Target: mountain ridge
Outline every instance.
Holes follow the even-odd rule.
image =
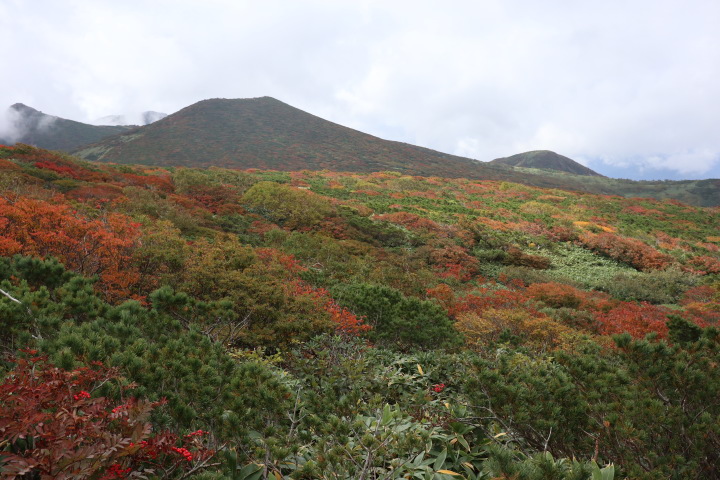
[[[437,160],[455,159],[468,167],[479,165],[479,161],[444,153],[405,143],[387,140],[337,124],[291,106],[271,97],[259,97],[250,99],[209,99],[200,101],[166,117],[162,123],[150,125],[124,137],[118,136],[78,150],[77,154],[86,159],[127,163],[146,163],[145,158],[154,164],[165,165],[184,160],[197,166],[217,166],[241,168],[272,168],[288,170],[281,162],[302,161],[310,164],[309,169],[338,167],[343,171],[367,171],[381,169],[407,170],[407,164],[388,161],[388,153],[412,158],[417,157],[429,158],[435,168],[442,169]],[[169,129],[185,128],[183,152],[170,155],[162,151]],[[197,144],[201,139],[212,152],[202,153],[188,143],[189,138],[195,138],[191,143]],[[365,148],[360,151],[349,152],[358,144]],[[142,145],[135,149],[133,143]]]

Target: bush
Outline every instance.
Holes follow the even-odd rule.
[[[317,225],[322,219],[332,214],[333,209],[328,199],[309,191],[296,188],[288,185],[265,181],[261,181],[249,188],[242,197],[242,203],[249,209],[264,216],[270,220],[291,229],[295,228],[310,227]]]
[[[598,234],[586,233],[581,235],[579,241],[588,248],[604,255],[632,266],[638,270],[645,271],[664,269],[673,262],[673,258],[660,252],[639,240],[632,238],[624,237],[611,233],[604,233]]]
[[[536,255],[526,254],[516,247],[512,247],[507,250],[508,256],[504,263],[511,265],[527,267],[535,269],[542,270],[549,268],[552,262],[548,258]]]
[[[64,371],[50,364],[35,351],[27,351],[31,358],[19,358],[15,367],[0,384],[0,434],[3,439],[0,452],[0,473],[3,478],[109,479],[130,477],[134,478],[153,473],[161,474],[163,478],[177,478],[192,469],[201,469],[202,464],[214,454],[203,446],[200,438],[205,432],[199,430],[179,441],[179,437],[169,432],[152,432],[152,426],[147,422],[150,412],[163,402],[146,402],[131,398],[118,402],[96,394],[108,382],[121,383],[118,371],[100,366]]]
[[[680,299],[684,292],[696,285],[698,280],[696,276],[681,271],[677,269],[669,269],[662,271],[652,271],[644,273],[636,272],[625,272],[619,273],[598,287],[599,289],[608,293],[618,299],[625,301],[649,302],[655,304],[668,304],[675,303]]]
[[[437,348],[453,346],[459,344],[459,337],[450,319],[442,308],[432,301],[420,300],[414,297],[406,297],[396,290],[385,286],[364,283],[337,285],[331,289],[332,296],[341,304],[351,309],[355,314],[366,318],[366,323],[372,326],[373,330],[369,334],[370,338],[376,341],[397,346],[403,350],[412,346],[424,348]]]

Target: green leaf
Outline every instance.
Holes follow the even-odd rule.
[[[385,404],[383,408],[382,419],[382,425],[385,425],[389,424],[392,419],[392,412],[391,408],[389,404]]]
[[[262,467],[256,464],[250,464],[243,467],[237,474],[234,478],[238,480],[258,480],[262,475]]]
[[[434,470],[439,470],[443,465],[447,456],[447,449],[443,449],[443,451],[437,456],[433,466]]]

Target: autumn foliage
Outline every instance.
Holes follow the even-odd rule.
[[[0,476],[12,478],[193,478],[364,478],[371,475],[428,477],[450,471],[470,477],[542,479],[549,464],[558,478],[590,478],[591,472],[569,458],[623,462],[622,478],[712,478],[719,435],[716,408],[702,398],[717,398],[717,328],[720,324],[720,210],[690,207],[677,202],[631,199],[531,187],[496,181],[413,177],[394,171],[359,174],[347,172],[157,168],[84,162],[26,146],[0,147],[0,324],[7,324],[0,337]],[[698,395],[700,410],[686,416],[687,394]],[[685,388],[677,414],[668,409],[673,394]],[[630,365],[656,354],[657,369]],[[661,386],[661,378],[698,383]],[[647,392],[638,380],[649,374]]]
[[[5,479],[34,478],[63,480],[99,478],[105,480],[155,474],[170,477],[174,472],[187,471],[207,460],[214,454],[193,436],[182,439],[171,433],[155,433],[148,422],[150,412],[163,402],[146,402],[130,397],[117,401],[94,393],[105,384],[121,380],[118,371],[98,365],[67,371],[55,367],[33,351],[27,351],[28,357],[17,358],[15,368],[6,376],[0,387],[0,469]]]
[[[619,305],[606,313],[602,313],[598,315],[598,319],[601,325],[601,333],[610,335],[612,334],[627,333],[636,338],[642,338],[651,333],[657,334],[659,338],[667,338],[668,330],[666,323],[669,311],[665,308],[645,303],[639,303],[621,302]]]
[[[120,299],[129,297],[133,285],[138,281],[138,274],[129,264],[135,242],[140,234],[138,224],[122,214],[112,213],[93,219],[88,218],[64,203],[58,198],[51,202],[37,199],[22,197],[12,200],[0,197],[0,255],[7,256],[19,254],[43,257],[56,257],[70,269],[87,276],[98,276],[100,289],[112,299]]]

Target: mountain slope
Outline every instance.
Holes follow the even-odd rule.
[[[7,144],[24,143],[47,149],[69,152],[85,144],[99,141],[107,137],[130,130],[130,126],[96,126],[48,115],[20,103],[10,106],[7,112],[10,124],[6,132],[0,132],[0,144]]]
[[[519,167],[541,169],[546,169],[586,176],[603,176],[598,173],[588,168],[569,158],[551,151],[545,150],[538,150],[521,153],[491,161],[492,164],[501,164],[515,167]]]

